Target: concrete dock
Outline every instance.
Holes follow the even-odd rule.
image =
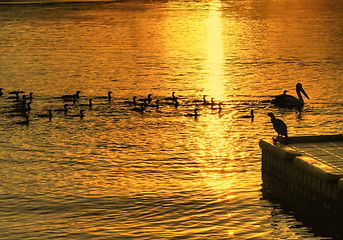
[[[343,135],[323,135],[321,136],[310,136],[283,138],[277,138],[270,141],[260,140],[259,145],[262,150],[262,169],[263,189],[271,192],[278,197],[299,204],[304,207],[309,207],[320,210],[319,209],[335,214],[343,214]]]

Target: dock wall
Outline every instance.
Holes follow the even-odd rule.
[[[258,143],[262,151],[262,169],[263,189],[269,191],[281,198],[303,206],[319,207],[318,208],[335,214],[339,214],[343,213],[343,174],[339,172],[334,168],[313,158],[303,155],[284,144],[277,142],[268,142],[262,140]]]

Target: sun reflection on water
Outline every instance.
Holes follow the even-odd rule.
[[[207,53],[208,57],[207,61],[208,75],[207,83],[205,87],[206,91],[213,97],[216,99],[224,99],[224,78],[223,67],[225,58],[224,55],[222,39],[222,24],[221,15],[222,17],[221,8],[221,1],[215,0],[211,2],[210,1],[209,14],[207,21],[207,30],[208,34],[207,41]]]

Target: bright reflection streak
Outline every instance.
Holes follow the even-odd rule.
[[[208,33],[207,50],[208,54],[207,65],[209,73],[207,85],[205,87],[207,93],[213,97],[218,100],[223,99],[224,95],[223,75],[224,55],[222,39],[221,6],[221,2],[218,0],[213,0],[210,4],[209,12],[209,16],[207,20],[207,29]]]

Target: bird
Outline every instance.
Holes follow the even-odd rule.
[[[69,109],[68,108],[69,105],[67,104],[62,105],[65,107],[62,109],[56,109],[52,111],[60,112],[64,112],[66,114],[67,113]]]
[[[137,101],[144,101],[142,102],[146,101],[149,105],[150,104],[152,100],[151,95],[152,97],[152,94],[148,94],[148,97],[146,98],[140,99]]]
[[[149,104],[148,107],[156,107],[154,108],[159,109],[159,104],[160,100],[157,99],[155,102],[157,104]]]
[[[3,96],[3,91],[2,93],[3,89],[4,88],[0,88],[0,96]]]
[[[137,106],[137,102],[136,101],[137,97],[135,96],[133,96],[132,101],[124,101],[125,104],[130,104],[136,106]]]
[[[164,98],[164,100],[169,101],[172,100],[170,101],[175,102],[176,97],[175,96],[175,92],[172,92],[172,97],[171,97]]]
[[[48,114],[41,114],[37,115],[38,117],[45,118],[49,118],[49,120],[50,122],[53,116],[52,114],[52,110],[50,108],[48,111]]]
[[[194,117],[195,119],[199,116],[201,115],[199,113],[198,115],[199,108],[195,108],[194,111],[194,113],[188,113],[184,116],[190,117]]]
[[[89,102],[88,104],[79,104],[79,106],[89,106],[87,107],[92,108],[92,100],[90,97]]]
[[[280,119],[277,119],[274,115],[273,113],[268,113],[271,119],[271,121],[273,125],[274,130],[278,133],[278,137],[281,136],[281,137],[284,136],[286,138],[288,138],[287,127],[285,123]]]
[[[136,107],[130,110],[134,111],[139,112],[144,112],[145,111],[145,107],[144,103],[140,103],[139,106],[140,107]]]
[[[76,91],[76,93],[72,95],[65,95],[61,96],[62,99],[66,101],[74,101],[74,102],[79,99],[80,96],[79,96],[81,92],[80,91]]]
[[[107,96],[100,96],[95,98],[100,99],[108,99],[106,100],[111,101],[112,97],[111,95],[113,92],[112,91],[108,91]]]
[[[25,120],[23,121],[16,122],[16,124],[23,125],[24,125],[28,126],[29,124],[29,116],[27,114],[23,117],[25,117]]]
[[[202,100],[199,100],[197,99],[192,102],[201,103],[204,105],[208,105],[209,104],[206,99],[207,95],[203,95],[203,96]]]
[[[239,117],[242,118],[246,118],[251,119],[252,122],[254,119],[254,110],[251,110],[250,113],[250,115],[246,115]]]
[[[215,107],[215,103],[213,101],[212,103],[214,104],[211,104],[211,110],[218,110],[219,114],[221,112],[223,103],[221,102],[218,103],[218,107]]]
[[[70,115],[73,117],[80,117],[80,119],[83,119],[85,115],[84,114],[85,110],[81,109],[79,112],[79,114]]]
[[[271,103],[279,107],[294,108],[294,107],[298,108],[302,108],[304,104],[304,100],[302,96],[302,94],[308,99],[310,99],[307,94],[304,90],[301,83],[297,83],[296,86],[296,91],[298,98],[295,97],[287,94],[287,90],[284,91],[283,94],[277,96],[273,99],[272,99]]]

